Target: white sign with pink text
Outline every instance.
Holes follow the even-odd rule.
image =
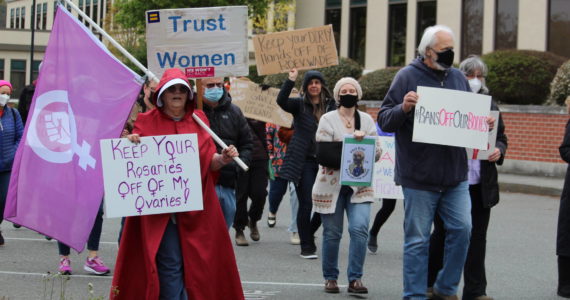
[[[396,156],[395,143],[395,138],[392,136],[379,136],[378,139],[381,145],[381,149],[383,150],[380,160],[375,163],[374,170],[373,184],[374,188],[374,198],[393,199],[403,199],[404,197],[401,186],[396,185],[394,181],[395,160]]]
[[[490,116],[491,96],[448,89],[418,86],[417,93],[419,97],[415,108],[414,127],[412,141],[426,143],[470,148],[486,150],[488,146],[489,127],[487,123],[487,117]]]

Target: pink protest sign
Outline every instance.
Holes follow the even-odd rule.
[[[99,143],[100,139],[118,137],[141,87],[140,77],[117,60],[96,37],[66,10],[59,6],[36,87],[23,137],[15,157],[4,216],[8,220],[52,237],[79,251],[83,250],[93,225],[95,217],[103,197],[103,183]]]
[[[214,77],[215,75],[215,68],[213,67],[191,67],[185,69],[185,73],[188,78],[197,78]]]

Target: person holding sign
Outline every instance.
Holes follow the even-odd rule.
[[[414,126],[414,108],[422,96],[415,93],[419,85],[470,92],[469,83],[462,72],[452,67],[454,56],[454,34],[447,26],[436,25],[426,28],[418,47],[419,57],[397,73],[379,111],[378,122],[383,131],[396,133],[396,146],[395,183],[403,187],[405,213],[404,222],[404,283],[403,298],[408,299],[425,299],[426,295],[430,229],[435,215],[439,214],[444,222],[447,235],[444,249],[449,249],[444,258],[445,262],[434,285],[434,298],[439,299],[454,299],[467,254],[471,229],[471,205],[469,194],[467,176],[467,158],[465,148],[442,145],[412,142]],[[486,120],[492,124],[492,118]]]
[[[300,257],[307,259],[316,259],[316,245],[314,241],[314,235],[321,223],[320,216],[315,213],[311,219],[312,205],[311,191],[318,171],[318,165],[316,161],[316,147],[315,136],[320,118],[327,112],[335,109],[335,103],[326,85],[324,77],[320,72],[311,70],[305,73],[302,85],[302,96],[289,98],[299,73],[296,69],[292,69],[282,86],[277,98],[277,102],[280,107],[293,115],[293,126],[295,130],[288,147],[280,173],[280,177],[294,183],[298,198],[299,206],[297,217],[297,222],[300,240],[301,252]]]
[[[487,229],[489,224],[491,208],[499,202],[499,191],[497,165],[502,165],[508,144],[503,121],[499,114],[497,136],[494,150],[487,160],[468,159],[468,179],[471,204],[472,229],[468,252],[464,268],[464,278],[463,299],[490,300],[494,299],[486,295],[486,286],[485,261]],[[438,271],[442,268],[444,253],[444,243],[446,234],[443,222],[440,217],[436,215],[434,223],[435,227],[430,240],[428,287],[432,287],[436,279]],[[485,84],[485,77],[487,73],[487,67],[479,57],[471,56],[461,62],[459,68],[468,79],[471,90],[475,93],[488,94],[488,90]],[[496,111],[499,107],[491,101],[491,109]]]
[[[334,90],[334,98],[338,106],[337,110],[325,114],[321,119],[316,133],[317,149],[317,159],[319,163],[319,170],[312,191],[313,207],[321,216],[323,226],[322,267],[325,284],[325,293],[339,293],[337,281],[339,273],[338,266],[339,247],[343,229],[343,217],[346,210],[350,240],[348,266],[347,270],[349,283],[348,292],[358,294],[367,294],[368,290],[361,281],[366,253],[370,215],[370,205],[374,200],[374,189],[369,186],[349,186],[340,184],[341,174],[341,154],[339,150],[345,135],[352,134],[356,140],[361,140],[366,136],[376,136],[376,126],[371,116],[356,109],[357,102],[362,96],[362,90],[359,84],[354,78],[346,77],[340,79],[336,84]],[[376,161],[380,159],[381,149],[377,145],[376,152]]]
[[[236,105],[232,103],[232,98],[224,86],[223,78],[219,77],[202,79],[203,91],[204,111],[210,123],[211,129],[215,133],[227,144],[233,144],[240,153],[240,157],[246,165],[250,165],[250,158],[253,147],[251,131],[247,122],[240,108]],[[220,175],[215,187],[224,216],[228,230],[234,222],[236,211],[236,190],[238,178],[244,171],[234,162],[232,162],[220,169]],[[219,146],[216,151],[221,152],[222,150]],[[236,240],[238,233],[240,232],[236,232]]]
[[[167,69],[163,75],[152,98],[152,103],[158,108],[138,115],[132,134],[127,137],[131,141],[138,144],[141,136],[154,136],[174,134],[197,133],[200,164],[201,181],[203,196],[203,210],[170,214],[159,214],[127,217],[121,241],[110,295],[110,299],[244,299],[243,293],[234,254],[214,187],[218,171],[239,154],[234,146],[230,146],[218,154],[211,136],[193,119],[192,114],[197,115],[204,123],[208,124],[208,120],[202,111],[194,109],[193,93],[183,72],[178,69]],[[224,282],[213,289],[212,282]]]

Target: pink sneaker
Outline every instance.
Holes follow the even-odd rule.
[[[109,273],[110,269],[104,265],[103,261],[97,256],[93,258],[87,258],[85,263],[84,266],[84,270],[91,273],[98,275],[104,275]]]
[[[71,275],[72,270],[70,260],[67,258],[61,258],[60,261],[59,269],[59,273],[63,275]]]

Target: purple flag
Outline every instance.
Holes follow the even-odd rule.
[[[129,113],[141,87],[141,78],[117,60],[89,30],[66,10],[59,6],[51,33],[22,140],[15,156],[4,216],[8,220],[52,237],[79,251],[83,251],[103,196],[102,167],[99,140],[119,137]]]

